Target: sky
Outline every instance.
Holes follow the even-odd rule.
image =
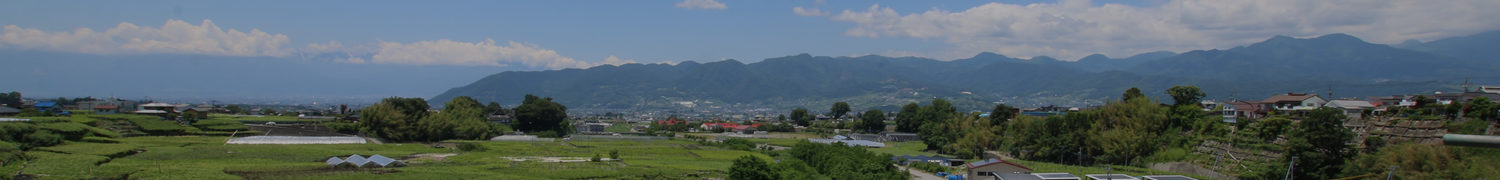
[[[0,49],[48,51],[107,55],[158,54],[271,57],[356,64],[387,64],[421,66],[490,66],[537,70],[590,67],[604,64],[702,62],[735,59],[745,62],[804,53],[823,56],[912,56],[948,60],[970,57],[981,52],[993,52],[1015,57],[1047,56],[1072,61],[1094,53],[1120,58],[1145,52],[1223,49],[1261,41],[1276,35],[1307,37],[1344,32],[1374,43],[1393,44],[1409,40],[1428,41],[1500,29],[1498,0],[1268,0],[1246,1],[1196,0],[1089,1],[844,1],[840,0],[768,1],[710,0],[654,1],[100,1],[78,1],[0,1]]]

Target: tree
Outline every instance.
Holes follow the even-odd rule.
[[[261,114],[264,115],[275,115],[277,113],[274,109],[268,108],[262,108],[262,110]]]
[[[769,166],[766,161],[751,155],[745,155],[733,161],[733,163],[730,169],[728,180],[771,180],[779,177]]]
[[[777,121],[779,122],[783,122],[787,120],[787,119],[786,115],[782,114],[778,114]]]
[[[1014,118],[1019,113],[1018,109],[1004,104],[997,104],[994,108],[990,113],[989,119],[992,126],[999,126],[1005,123],[1009,120]]]
[[[390,97],[382,100],[382,102],[372,105],[361,110],[362,116],[359,123],[360,131],[374,137],[378,137],[394,141],[409,141],[421,139],[423,132],[419,126],[418,121],[425,118],[429,115],[427,111],[428,107],[426,101],[421,98],[412,98]]]
[[[20,92],[13,91],[8,93],[0,93],[0,105],[1,105],[13,108],[19,108],[22,104],[22,97]]]
[[[609,153],[610,160],[611,159],[618,161],[620,160],[619,153],[619,151],[617,150],[611,150]]]
[[[1469,102],[1464,110],[1464,117],[1477,118],[1481,120],[1494,121],[1498,114],[1500,114],[1500,104],[1496,104],[1492,102],[1488,98],[1484,97],[1480,97],[1473,99]]]
[[[920,123],[917,117],[921,107],[916,103],[910,103],[903,106],[901,110],[897,115],[896,120],[897,128],[896,126],[896,131],[910,133],[914,133],[919,131]]]
[[[1346,118],[1342,111],[1334,108],[1324,107],[1312,111],[1307,114],[1307,118],[1296,124],[1296,128],[1288,139],[1287,145],[1286,158],[1295,158],[1295,166],[1298,170],[1291,173],[1299,179],[1329,179],[1337,177],[1342,170],[1343,164],[1354,155],[1354,151],[1350,149],[1347,143],[1352,139],[1353,133],[1342,126],[1342,120]]]
[[[553,131],[553,134],[541,134],[553,137],[560,137],[568,134],[566,107],[558,103],[553,102],[551,98],[543,98],[528,94],[521,105],[516,108],[515,115],[514,129],[528,132],[547,131]]]
[[[1129,89],[1122,95],[1122,101],[1127,101],[1138,98],[1144,98],[1145,96],[1141,91],[1141,90],[1135,87],[1133,87]]]
[[[789,115],[792,120],[798,125],[803,126],[807,126],[811,125],[811,121],[815,118],[810,114],[809,114],[808,110],[804,108],[796,108]]]
[[[246,112],[246,110],[240,106],[238,105],[229,105],[224,109],[227,109],[232,114],[242,114]]]
[[[1170,88],[1165,92],[1172,97],[1175,105],[1179,106],[1188,105],[1196,105],[1206,94],[1202,90],[1195,86],[1175,86]]]
[[[950,103],[943,99],[934,99],[931,106],[927,106],[920,109],[917,114],[917,119],[920,124],[917,133],[927,146],[928,149],[938,149],[956,139],[957,133],[952,129],[942,124],[946,121],[953,120],[952,118],[959,113]]]
[[[868,110],[861,115],[858,125],[857,129],[861,130],[868,133],[877,133],[881,132],[885,130],[885,113],[879,110],[871,109],[873,110]]]
[[[495,102],[490,102],[484,107],[485,113],[486,114],[491,114],[497,111],[503,111],[502,107],[499,103]]]
[[[830,111],[834,117],[834,119],[838,119],[842,117],[851,111],[850,105],[848,103],[844,102],[837,102],[831,107]]]

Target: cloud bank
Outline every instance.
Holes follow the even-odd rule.
[[[97,31],[87,28],[79,28],[70,32],[51,32],[12,25],[5,25],[0,36],[0,45],[10,48],[25,49],[36,49],[54,51],[100,54],[143,54],[154,53],[199,54],[237,56],[286,56],[290,54],[289,50],[283,47],[290,40],[286,35],[272,34],[255,29],[245,32],[233,29],[222,29],[209,20],[204,20],[198,25],[179,20],[169,20],[160,27],[143,27],[130,23],[121,23],[114,27],[103,31]]]
[[[715,0],[685,0],[675,4],[675,7],[684,9],[705,10],[722,10],[727,9],[726,5]]]
[[[1500,12],[1486,7],[1500,7],[1500,1],[1480,0],[1427,1],[1411,0],[1331,0],[1315,1],[1293,0],[1231,1],[1205,0],[1172,0],[1153,7],[1139,7],[1116,4],[1096,4],[1087,0],[1064,0],[1057,3],[1017,4],[990,3],[955,12],[935,9],[917,13],[902,14],[889,7],[873,5],[863,10],[845,10],[830,17],[834,21],[849,22],[855,24],[843,35],[869,38],[904,37],[941,40],[955,47],[945,52],[931,52],[925,56],[948,58],[966,57],[981,52],[995,52],[1015,56],[1050,56],[1072,60],[1094,53],[1118,57],[1159,50],[1181,51],[1210,48],[1224,48],[1260,41],[1274,35],[1311,36],[1334,33],[1348,33],[1376,43],[1395,43],[1410,39],[1428,40],[1469,34],[1500,28],[1500,21],[1493,20]],[[813,13],[795,12],[800,15]]]
[[[349,46],[337,41],[330,41],[326,43],[312,43],[300,48],[293,48],[286,45],[291,39],[285,35],[268,33],[255,29],[245,32],[233,29],[222,29],[209,20],[204,20],[198,26],[179,20],[169,20],[160,27],[144,27],[125,22],[102,32],[83,27],[72,31],[51,32],[38,29],[24,28],[14,25],[5,25],[0,36],[0,48],[95,54],[194,54],[228,56],[246,56],[299,57],[303,59],[331,59],[338,62],[358,64],[368,63],[385,64],[491,66],[521,65],[554,69],[571,68],[584,68],[606,64],[620,65],[637,61],[610,56],[598,62],[579,61],[535,44],[519,42],[507,42],[499,45],[493,40],[478,42],[463,42],[444,39],[406,43],[392,42]]]
[[[829,15],[829,12],[823,11],[819,9],[813,8],[805,8],[798,6],[793,8],[794,15],[795,14],[801,16],[825,16]]]

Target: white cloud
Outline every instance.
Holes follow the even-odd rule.
[[[460,65],[481,65],[500,66],[513,63],[531,66],[554,68],[582,68],[590,65],[587,63],[578,61],[560,54],[553,50],[545,49],[533,44],[512,42],[502,45],[496,45],[494,40],[488,40],[481,42],[461,42],[442,39],[434,41],[422,41],[410,43],[383,42],[379,43],[378,50],[369,61],[373,63],[394,64],[437,64]]]
[[[215,25],[209,20],[203,20],[198,26],[179,20],[169,20],[160,27],[142,27],[124,21],[117,26],[101,32],[86,28],[79,28],[69,32],[50,32],[37,29],[24,28],[14,25],[3,26],[4,33],[0,33],[0,43],[9,48],[30,49],[97,54],[139,54],[162,53],[222,55],[231,56],[289,56],[291,51],[282,47],[290,40],[287,36],[280,34],[272,34],[255,29],[245,32],[232,29],[225,30]]]
[[[605,60],[597,65],[601,65],[607,64],[612,65],[616,65],[616,66],[620,65],[634,63],[638,63],[633,59],[627,59],[623,60],[613,55],[611,55],[604,59]]]
[[[825,16],[829,15],[829,12],[823,11],[819,9],[813,8],[804,8],[802,7],[798,6],[793,8],[793,12],[797,15],[802,16]]]
[[[720,10],[727,9],[726,5],[715,0],[685,0],[675,4],[676,8],[688,9],[711,10]]]
[[[1210,48],[1225,48],[1260,41],[1274,35],[1311,36],[1334,33],[1348,33],[1376,43],[1396,43],[1409,39],[1430,40],[1500,29],[1500,21],[1494,21],[1492,17],[1500,17],[1500,11],[1492,11],[1485,7],[1500,7],[1500,1],[1482,0],[1427,1],[1411,0],[1331,0],[1319,1],[1285,0],[1241,1],[1198,0],[1173,0],[1154,7],[1139,7],[1115,4],[1098,4],[1085,0],[1064,0],[1058,3],[1016,4],[990,3],[955,12],[935,9],[917,13],[901,14],[889,7],[874,5],[864,10],[845,10],[832,16],[831,20],[855,23],[854,27],[846,30],[845,35],[859,37],[909,37],[941,40],[953,45],[953,49],[929,53],[929,57],[958,58],[986,51],[1021,57],[1046,55],[1071,60],[1095,53],[1118,57],[1159,50],[1181,51]]]
[[[516,64],[537,67],[545,67],[554,69],[573,68],[586,68],[605,64],[618,65],[638,62],[633,59],[624,59],[611,55],[599,62],[590,62],[580,61],[560,54],[553,50],[543,48],[537,45],[512,41],[502,45],[497,45],[495,41],[488,39],[482,42],[465,42],[443,39],[434,41],[422,41],[410,43],[384,42],[379,43],[377,48],[367,60],[353,53],[349,54],[349,58],[341,61],[351,63],[408,64],[476,65],[487,66],[506,66]]]

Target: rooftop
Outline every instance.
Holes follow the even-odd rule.
[[[1279,94],[1271,97],[1261,102],[1264,103],[1271,103],[1291,101],[1297,102],[1309,99],[1309,98],[1318,97],[1317,95],[1313,94],[1289,93],[1285,94]]]
[[[966,164],[966,167],[971,168],[976,168],[1000,164],[1005,164],[1010,165],[1031,171],[1032,169],[1023,165],[1018,164],[1011,162],[998,159],[994,158],[990,158],[983,161],[974,162],[972,163]]]

